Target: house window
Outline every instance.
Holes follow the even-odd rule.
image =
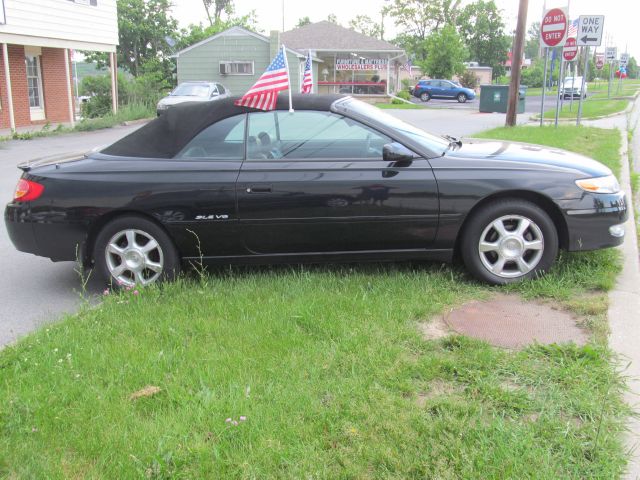
[[[43,108],[42,77],[40,63],[40,57],[36,55],[28,55],[25,57],[26,63],[29,104],[32,109],[37,108]]]
[[[225,61],[220,63],[220,73],[223,75],[253,75],[254,71],[254,65],[253,61]]]

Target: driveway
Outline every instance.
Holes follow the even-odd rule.
[[[81,283],[73,262],[54,263],[47,259],[16,251],[9,239],[4,224],[0,228],[0,262],[2,274],[0,278],[0,347],[33,330],[44,322],[58,318],[62,313],[73,312],[81,302]],[[137,125],[76,134],[68,134],[25,141],[11,141],[0,144],[0,197],[2,206],[11,199],[17,181],[21,172],[15,167],[20,162],[44,156],[89,150],[96,146],[109,144],[138,128]],[[87,286],[88,293],[98,293],[103,285],[90,281]]]
[[[0,228],[0,249],[2,273],[0,277],[0,346],[11,342],[48,321],[54,320],[63,314],[75,311],[82,300],[82,283],[73,262],[54,263],[47,259],[16,251],[8,237],[3,224]],[[89,150],[97,146],[109,144],[135,130],[138,126],[129,126],[84,133],[68,134],[25,141],[12,141],[0,144],[0,198],[3,204],[9,201],[20,173],[16,166],[20,162],[44,156]],[[423,110],[386,110],[390,113],[408,122],[437,134],[448,134],[456,136],[467,136],[486,129],[504,125],[504,114],[479,114],[477,110],[461,109],[427,109]],[[86,286],[87,294],[99,294],[105,284],[90,278]],[[519,115],[519,122],[526,122],[528,115]]]
[[[423,102],[415,97],[411,98],[412,103],[431,109],[445,109],[458,110],[479,111],[479,95],[475,100],[460,103],[455,100],[433,99],[427,102]],[[525,113],[534,114],[540,113],[542,96],[527,96],[525,102]],[[554,93],[545,95],[545,111],[555,109],[556,101],[556,97]],[[574,103],[577,109],[577,99]]]

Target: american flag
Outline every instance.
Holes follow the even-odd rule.
[[[301,93],[312,93],[313,82],[312,63],[310,52],[308,52],[305,64],[302,84],[301,87]]]
[[[579,19],[575,19],[569,23],[567,38],[576,38],[577,36],[577,30]]]
[[[282,47],[267,69],[253,86],[239,99],[234,102],[236,106],[243,106],[263,110],[271,110],[275,109],[278,92],[289,89],[289,80],[288,67],[285,56],[285,50],[283,45]]]

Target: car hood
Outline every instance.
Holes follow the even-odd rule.
[[[485,160],[490,168],[492,163],[496,161],[496,167],[507,166],[516,169],[529,169],[572,172],[581,177],[596,177],[609,175],[613,172],[609,168],[597,161],[582,155],[560,149],[525,143],[489,140],[465,139],[461,147],[450,150],[445,154],[445,158]]]
[[[166,105],[173,105],[185,102],[200,102],[212,100],[208,97],[192,96],[181,96],[175,95],[177,96],[167,96],[160,100],[159,104]]]

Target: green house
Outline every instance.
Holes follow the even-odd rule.
[[[266,69],[281,45],[280,32],[274,31],[267,37],[241,27],[236,26],[201,41],[182,50],[176,54],[178,83],[189,81],[212,81],[221,83],[235,95],[241,95],[249,89]],[[306,52],[286,48],[292,92],[299,92],[306,58]],[[312,56],[314,86],[313,91],[317,93],[318,66],[322,61]]]

